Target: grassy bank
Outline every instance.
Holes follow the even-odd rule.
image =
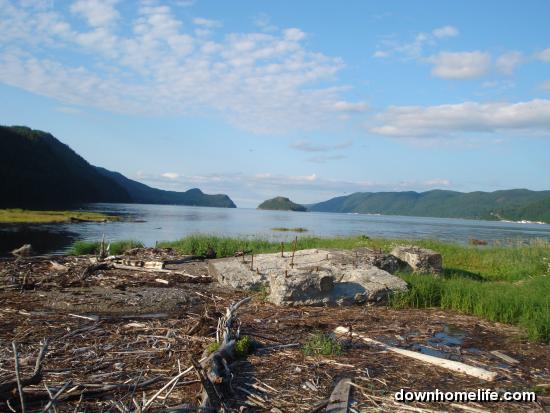
[[[119,220],[119,217],[106,215],[101,213],[78,211],[47,211],[35,210],[13,209],[0,209],[0,223],[53,223],[77,221],[94,221],[98,222]]]
[[[99,253],[101,241],[76,241],[67,252],[68,255],[94,255]],[[133,240],[121,240],[121,241],[110,242],[109,253],[113,255],[117,255],[122,254],[127,251],[134,248],[139,248],[143,247],[143,243]]]
[[[535,241],[527,245],[521,243],[492,246],[469,246],[432,241],[403,241],[376,239],[361,236],[357,237],[331,239],[308,237],[298,238],[297,249],[314,248],[343,248],[370,247],[389,251],[396,245],[408,243],[436,250],[442,254],[444,263],[443,277],[423,275],[400,274],[410,285],[410,292],[394,297],[392,306],[421,308],[440,307],[478,316],[494,321],[513,324],[521,326],[532,341],[550,341],[550,241]],[[184,254],[204,255],[211,247],[218,257],[232,256],[235,251],[250,250],[256,253],[280,251],[280,243],[261,240],[240,239],[199,235],[187,237],[177,241],[159,243],[159,247],[172,247]],[[292,250],[292,242],[285,243],[285,250]]]

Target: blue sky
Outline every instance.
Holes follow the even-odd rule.
[[[0,1],[0,124],[22,124],[49,131],[90,161],[156,187],[182,191],[196,186],[209,193],[227,193],[239,206],[252,207],[268,197],[285,194],[297,202],[310,203],[358,191],[428,190],[438,188],[465,191],[517,188],[550,189],[550,2],[546,1],[353,1],[346,2],[292,1],[215,1],[198,0],[146,1],[86,0],[64,1],[40,0]]]

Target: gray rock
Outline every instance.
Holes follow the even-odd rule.
[[[410,246],[400,246],[396,247],[392,250],[391,254],[403,262],[415,273],[425,273],[439,275],[442,271],[442,258],[440,254],[432,250],[408,245]]]

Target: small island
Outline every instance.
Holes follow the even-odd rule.
[[[275,210],[294,211],[298,211],[303,212],[307,210],[303,205],[297,204],[293,202],[288,198],[279,196],[265,201],[258,206],[257,209],[268,210]]]

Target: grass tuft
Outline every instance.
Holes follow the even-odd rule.
[[[342,355],[342,347],[340,343],[331,335],[320,332],[313,335],[302,347],[302,352],[306,355]]]
[[[70,248],[67,253],[69,255],[95,255],[99,253],[101,241],[76,241]],[[110,243],[109,253],[113,255],[118,255],[122,254],[131,249],[136,248],[143,248],[143,243],[133,240],[121,240]]]
[[[236,341],[235,346],[235,352],[237,356],[237,357],[242,358],[246,357],[248,355],[252,352],[253,348],[253,343],[249,336],[245,335],[243,336],[242,336]]]

